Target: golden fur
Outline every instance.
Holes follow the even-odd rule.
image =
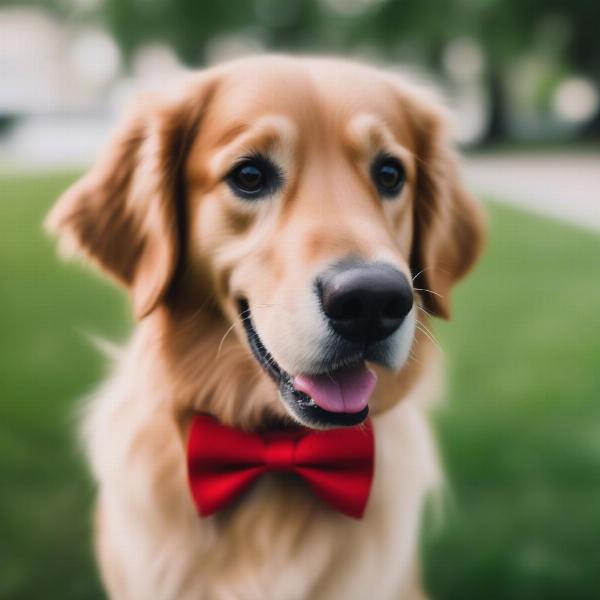
[[[96,543],[102,578],[111,597],[118,599],[381,599],[421,597],[417,553],[419,514],[425,495],[438,478],[438,467],[423,408],[434,392],[438,378],[436,352],[426,332],[429,314],[448,318],[450,287],[468,271],[481,250],[483,229],[481,211],[461,186],[441,111],[420,92],[383,71],[336,60],[264,57],[234,62],[193,75],[172,98],[143,98],[124,122],[103,159],[62,197],[47,221],[67,247],[88,257],[129,290],[139,323],[132,339],[116,362],[114,373],[90,399],[84,424],[85,442],[98,488]],[[225,424],[259,430],[290,419],[275,386],[250,354],[234,301],[241,292],[250,300],[257,330],[280,365],[295,372],[309,368],[316,327],[306,299],[313,276],[333,261],[349,255],[388,261],[409,276],[419,300],[418,327],[410,345],[411,358],[397,372],[375,367],[380,379],[370,404],[376,438],[376,474],[365,518],[355,522],[315,500],[303,485],[291,478],[266,476],[239,502],[209,519],[198,518],[187,488],[184,443],[191,414],[208,411]],[[235,198],[222,179],[236,159],[253,150],[268,153],[282,163],[288,181],[283,193],[251,206]],[[400,201],[382,203],[368,180],[368,161],[383,146],[402,158],[408,177]]]

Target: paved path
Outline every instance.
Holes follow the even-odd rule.
[[[572,222],[581,226],[600,230],[600,153],[571,153],[527,154],[513,153],[472,156],[465,159],[464,164],[465,175],[472,190],[493,199],[508,202],[519,207],[542,213]]]

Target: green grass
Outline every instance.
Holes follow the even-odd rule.
[[[434,598],[516,598],[597,598],[600,553],[600,236],[500,206],[491,206],[492,226],[489,250],[475,274],[456,291],[454,321],[436,328],[448,355],[450,371],[450,398],[435,420],[455,499],[442,534],[427,539],[427,578]]]
[[[0,597],[12,600],[40,598],[101,598],[90,550],[90,507],[92,491],[78,452],[74,426],[76,401],[103,373],[102,361],[86,339],[85,334],[105,332],[113,336],[123,335],[127,326],[127,308],[120,294],[76,265],[65,265],[57,261],[54,246],[41,232],[41,223],[48,208],[73,177],[63,176],[5,179],[0,182]]]
[[[597,573],[600,555],[600,237],[492,203],[492,236],[486,259],[455,295],[455,318],[450,324],[438,324],[436,330],[449,357],[450,397],[434,418],[454,497],[440,532],[429,531],[424,542],[426,580],[434,598],[518,598],[589,598],[597,596]],[[37,598],[86,599],[102,597],[93,565],[90,546],[90,506],[93,492],[76,446],[74,419],[77,401],[103,374],[103,361],[85,338],[86,333],[122,338],[129,328],[129,311],[122,295],[78,265],[62,265],[55,257],[54,245],[41,234],[40,224],[51,203],[74,177],[69,174],[0,180],[0,518],[0,597],[13,600]]]

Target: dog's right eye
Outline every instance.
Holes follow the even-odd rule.
[[[282,177],[278,168],[270,160],[258,155],[250,158],[244,159],[235,166],[230,172],[226,178],[227,183],[235,194],[244,199],[249,200],[257,199],[271,194],[279,188],[282,182]]]

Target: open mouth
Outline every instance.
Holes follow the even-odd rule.
[[[368,401],[376,384],[376,375],[361,361],[349,366],[319,374],[299,374],[293,375],[285,371],[276,361],[263,344],[253,324],[247,300],[239,300],[239,308],[249,344],[256,359],[278,386],[280,394],[289,411],[303,424],[315,427],[340,426],[351,426],[364,422],[369,412]]]

